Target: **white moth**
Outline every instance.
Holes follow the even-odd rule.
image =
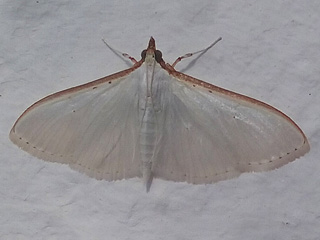
[[[142,52],[142,59],[138,61],[130,68],[103,78],[47,96],[30,106],[17,120],[9,134],[12,142],[36,157],[49,161],[64,163],[97,179],[116,180],[142,176],[148,190],[153,177],[175,181],[183,181],[196,184],[211,183],[238,176],[244,172],[272,170],[279,167],[305,154],[310,148],[306,137],[300,128],[286,115],[274,108],[260,101],[218,87],[176,71],[174,67],[181,57],[172,65],[166,64],[162,58],[161,52],[155,49],[155,41],[151,37],[147,49]]]

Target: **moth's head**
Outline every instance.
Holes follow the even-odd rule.
[[[146,49],[141,52],[141,56],[144,61],[149,64],[153,63],[155,61],[159,63],[162,61],[162,55],[161,51],[157,50],[155,45],[155,41],[153,37],[151,37],[149,41],[149,43],[147,49]]]

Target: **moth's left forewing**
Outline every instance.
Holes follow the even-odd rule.
[[[92,82],[56,93],[42,99],[31,106],[21,115],[14,125],[10,133],[10,140],[29,153],[43,160],[64,163],[78,170],[98,179],[114,180],[139,176],[140,172],[137,145],[139,121],[136,109],[137,105],[136,93],[138,84],[137,73],[134,68],[126,70]]]

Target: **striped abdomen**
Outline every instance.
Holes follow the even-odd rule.
[[[142,170],[143,178],[146,185],[151,181],[152,175],[152,165],[154,157],[154,153],[156,144],[156,135],[157,127],[155,113],[151,97],[147,97],[145,106],[141,122],[140,135],[140,155],[142,163]]]

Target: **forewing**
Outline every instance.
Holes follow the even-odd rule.
[[[163,97],[162,110],[157,117],[160,127],[163,131],[159,137],[159,142],[155,157],[156,161],[153,169],[155,177],[176,181],[185,181],[197,184],[214,182],[238,176],[243,172],[260,171],[270,170],[282,166],[309,151],[309,145],[303,133],[295,123],[285,115],[272,107],[256,100],[213,86],[194,79],[196,83],[190,81],[191,77],[179,73],[177,76],[167,75],[162,87],[166,89]]]
[[[128,73],[124,72],[118,76],[113,76],[54,94],[43,99],[31,106],[17,121],[11,131],[10,136],[11,140],[24,150],[37,157],[45,160],[69,164],[70,166],[98,179],[113,180],[134,177],[140,175],[139,166],[139,155],[137,149],[139,122],[137,111],[137,76],[135,72]]]

